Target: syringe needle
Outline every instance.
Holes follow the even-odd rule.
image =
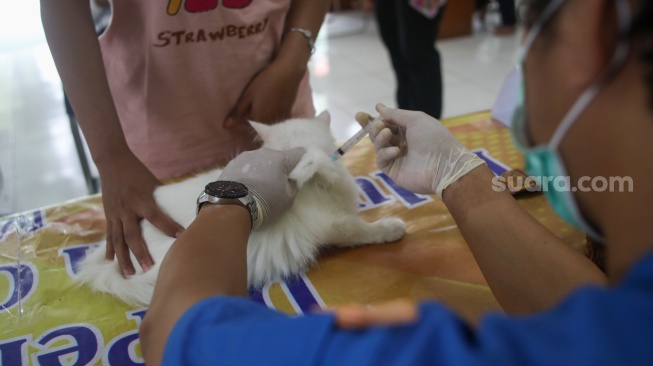
[[[359,142],[366,137],[376,121],[381,119],[381,117],[378,117],[370,121],[358,132],[352,137],[348,140],[332,154],[331,159],[334,161],[338,160],[343,155]]]

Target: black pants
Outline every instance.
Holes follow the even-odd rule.
[[[441,118],[443,99],[442,92],[443,87],[440,55],[435,45],[444,8],[440,9],[438,15],[433,19],[429,19],[409,6],[409,0],[375,0],[375,8],[379,30],[383,41],[389,52],[398,85],[396,95],[398,107],[402,109],[422,111],[436,118]]]
[[[515,26],[517,21],[516,17],[516,13],[515,0],[497,0],[499,4],[500,11],[502,19],[502,25],[507,26]],[[476,0],[476,6],[477,10],[484,8],[489,4],[489,0]]]

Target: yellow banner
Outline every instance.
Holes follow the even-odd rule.
[[[105,220],[100,196],[93,196],[3,218],[0,224],[0,365],[85,365],[89,364],[124,365],[143,364],[136,332],[146,309],[135,309],[109,295],[96,293],[73,282],[77,267],[89,248],[102,242],[105,235]],[[316,308],[348,303],[374,303],[398,298],[433,299],[445,303],[471,322],[476,322],[484,312],[500,309],[452,218],[443,204],[434,196],[415,195],[400,188],[376,168],[374,154],[370,141],[363,141],[341,159],[356,178],[361,190],[360,200],[361,214],[369,220],[395,215],[406,221],[409,231],[401,242],[348,249],[328,249],[323,251],[316,266],[308,272],[281,283],[273,283],[249,294],[251,299],[289,314],[301,314]],[[484,159],[497,175],[514,168],[523,169],[523,158],[512,145],[509,130],[490,119],[488,112],[450,119],[444,122],[461,142]],[[574,248],[584,251],[585,237],[558,218],[549,207],[541,194],[520,196],[519,203],[536,218]],[[510,212],[496,212],[510,221]]]

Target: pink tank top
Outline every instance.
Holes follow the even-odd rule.
[[[113,17],[110,26],[100,40],[107,75],[114,100],[129,147],[144,164],[160,179],[176,177],[226,163],[240,152],[258,147],[253,140],[255,134],[249,125],[241,125],[227,129],[223,128],[223,122],[252,78],[270,63],[280,43],[290,0],[180,0],[158,1],[112,0]],[[293,117],[311,117],[315,116],[307,74],[300,85],[293,110]]]

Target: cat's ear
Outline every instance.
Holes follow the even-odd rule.
[[[263,141],[264,142],[269,138],[272,132],[272,128],[271,126],[256,122],[252,121],[249,121],[250,124],[258,134]]]
[[[326,109],[315,118],[322,123],[327,127],[329,127],[330,126],[331,118],[330,114]]]

